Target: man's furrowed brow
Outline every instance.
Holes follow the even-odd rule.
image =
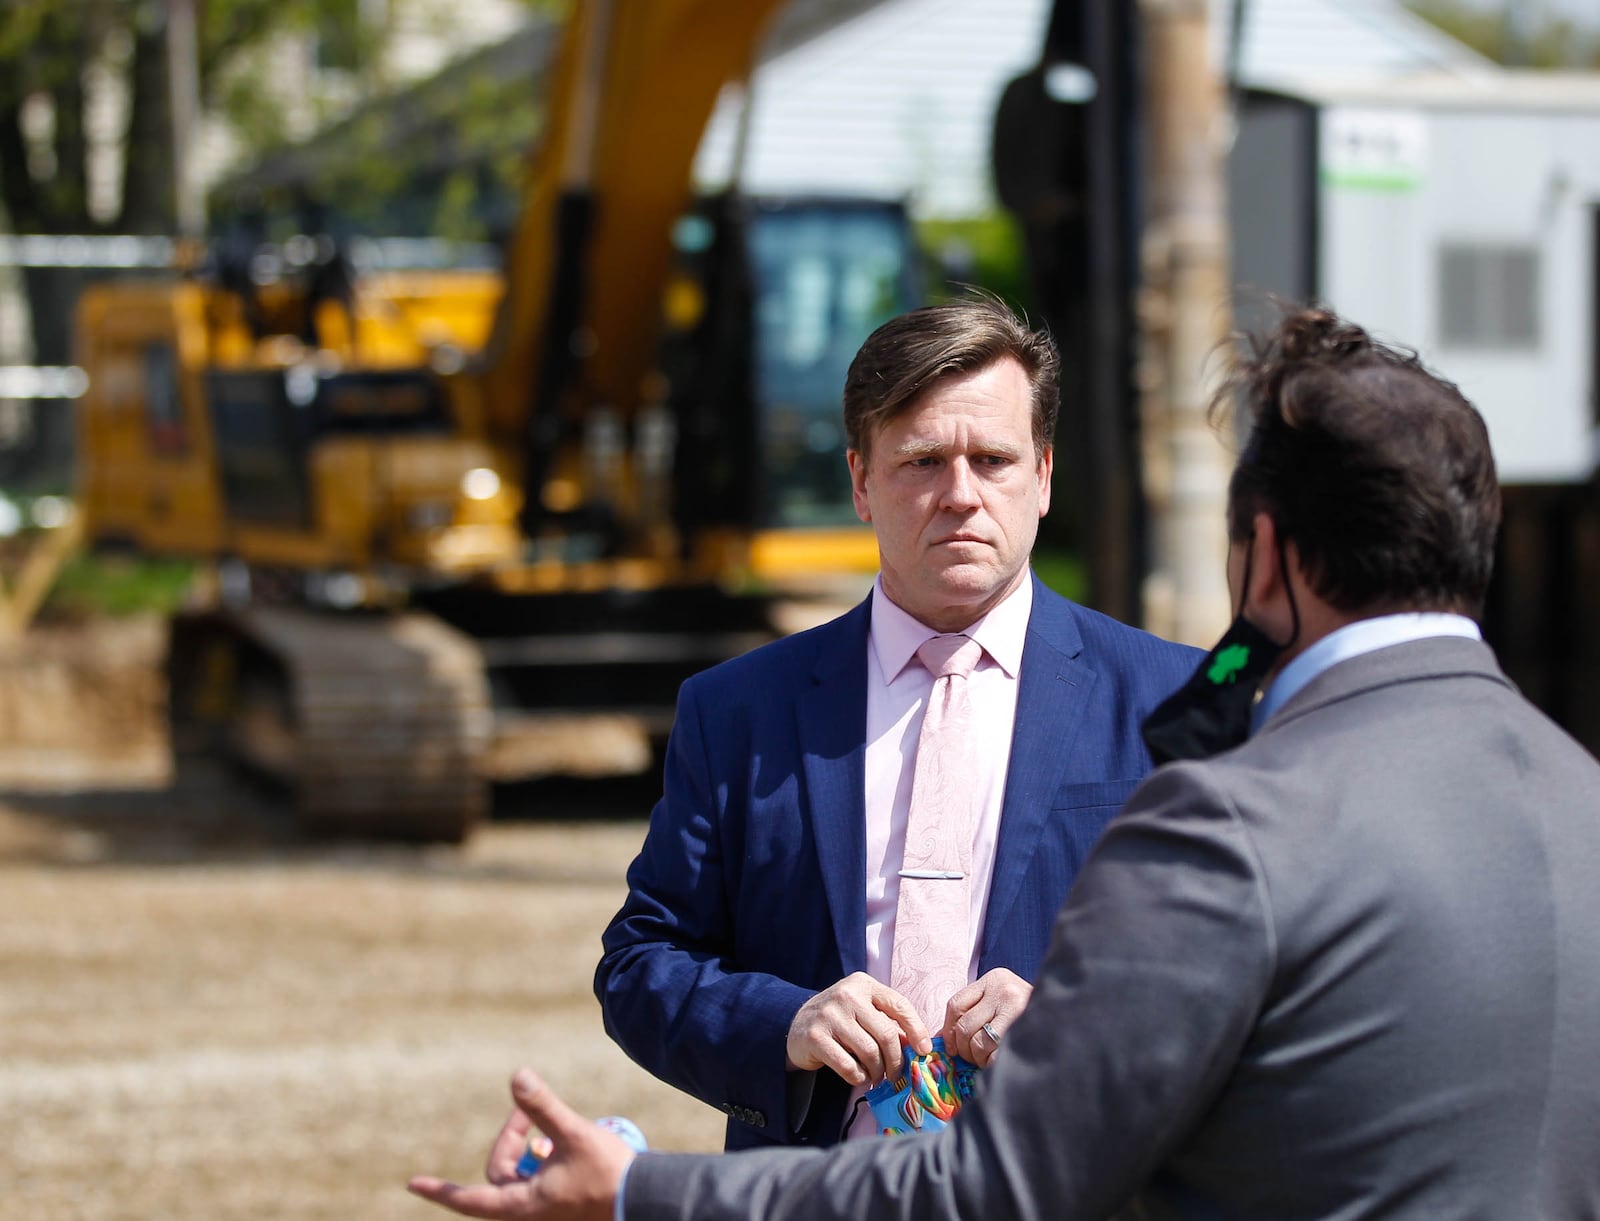
[[[896,457],[909,459],[941,456],[949,450],[946,443],[930,438],[922,439],[909,439],[894,447],[893,453]]]
[[[895,457],[905,459],[946,456],[952,452],[952,446],[946,442],[927,438],[908,440],[894,447],[892,452]],[[1020,460],[1024,452],[1022,448],[1006,441],[987,441],[975,443],[969,448],[973,455],[993,456]]]
[[[1023,447],[1004,441],[994,441],[974,447],[977,452],[983,455],[1004,458],[1019,462],[1024,456],[1025,451]]]

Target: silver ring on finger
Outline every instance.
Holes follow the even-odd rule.
[[[996,1048],[997,1048],[1001,1040],[999,1035],[990,1022],[984,1022],[980,1028],[989,1038]]]

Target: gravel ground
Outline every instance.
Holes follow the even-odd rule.
[[[219,774],[172,781],[160,736],[146,720],[153,688],[134,634],[104,654],[83,640],[48,640],[0,660],[0,690],[32,697],[0,696],[0,1219],[418,1218],[444,1215],[404,1193],[405,1178],[421,1171],[472,1180],[509,1104],[505,1085],[514,1066],[531,1062],[584,1111],[632,1115],[659,1149],[717,1149],[723,1116],[648,1077],[605,1038],[590,988],[600,930],[623,897],[623,872],[643,833],[646,795],[622,797],[629,818],[596,819],[581,788],[546,795],[540,818],[497,819],[461,849],[309,841],[295,834],[276,802]]]

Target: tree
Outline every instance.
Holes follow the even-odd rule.
[[[1517,0],[1509,0],[1496,9],[1463,0],[1407,0],[1410,9],[1461,42],[1502,65],[1543,69],[1600,69],[1600,25],[1583,24],[1568,18],[1547,16],[1535,23],[1521,19],[1526,7]]]
[[[168,36],[170,0],[6,0],[0,11],[0,231],[46,234],[170,234],[176,231]],[[279,35],[313,35],[329,58],[358,72],[381,43],[384,31],[364,21],[362,0],[192,0],[196,26],[195,65],[202,111],[229,116],[245,150],[283,136],[272,93],[243,89],[248,61]],[[79,294],[96,270],[51,267],[22,269],[32,359],[47,366],[72,363],[72,312]],[[5,456],[8,477],[58,485],[69,453],[70,412],[38,411],[30,446]]]
[[[171,233],[176,228],[167,48],[167,3],[153,0],[11,0],[0,14],[0,201],[9,230],[42,234]],[[354,49],[372,36],[362,28],[357,0],[205,0],[198,4],[198,72],[203,105],[217,106],[231,65],[273,33],[308,30]],[[81,276],[29,272],[25,277],[33,317],[35,358],[42,363],[64,363],[71,343],[65,318],[81,284]]]
[[[278,237],[312,223],[335,235],[433,237],[475,242],[505,237],[517,215],[528,154],[543,124],[543,80],[559,34],[558,14],[544,13],[507,39],[460,57],[429,79],[375,95],[301,143],[278,143],[220,182],[210,198],[218,227],[231,228],[247,217]]]

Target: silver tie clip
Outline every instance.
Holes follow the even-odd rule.
[[[925,870],[903,869],[898,872],[899,877],[903,878],[933,880],[962,880],[966,875],[960,871]]]

